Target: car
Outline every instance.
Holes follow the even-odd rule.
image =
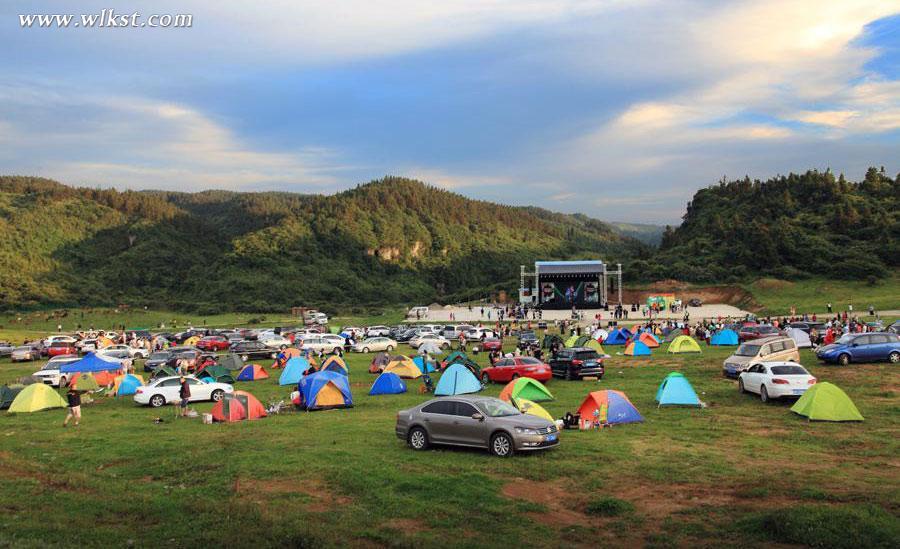
[[[416,349],[426,342],[430,342],[442,349],[450,349],[450,343],[447,339],[440,335],[432,333],[424,333],[416,336],[408,342],[411,347]]]
[[[559,350],[556,357],[551,359],[549,363],[554,377],[561,377],[567,380],[580,379],[587,376],[594,376],[601,380],[605,372],[602,358],[595,350],[584,347],[576,347],[574,348],[566,348]]]
[[[29,345],[15,347],[10,356],[12,362],[32,361],[40,358],[41,354],[40,350],[33,346]]]
[[[174,355],[172,352],[165,350],[151,353],[145,362],[143,368],[145,372],[153,372],[160,367],[165,366]]]
[[[479,340],[483,340],[488,338],[492,338],[496,337],[496,333],[491,329],[480,327],[474,327],[465,331],[464,334],[465,338],[470,341]]]
[[[180,402],[180,376],[165,376],[152,381],[146,385],[137,388],[133,398],[137,404],[146,405],[157,408],[169,403]],[[219,402],[227,393],[234,393],[233,385],[215,382],[206,383],[193,376],[185,376],[191,390],[190,402],[207,401]]]
[[[723,376],[729,378],[736,378],[752,364],[762,362],[790,362],[799,363],[800,357],[796,343],[792,338],[784,336],[775,336],[745,342],[730,356],[723,362]]]
[[[693,307],[701,307],[703,303],[701,299],[695,297],[688,300],[688,306]]]
[[[259,337],[258,340],[268,347],[274,349],[283,349],[291,345],[293,343],[286,338],[276,334],[264,334]]]
[[[394,337],[396,341],[405,343],[410,341],[414,337],[419,334],[417,328],[409,328]]]
[[[114,355],[118,358],[145,359],[151,354],[145,348],[139,347],[133,347],[129,345],[118,344],[103,348],[97,353],[103,355]]]
[[[314,352],[332,353],[337,354],[341,352],[344,346],[345,340],[339,336],[329,337],[318,336],[316,337],[303,338],[299,346],[302,349],[307,349]]]
[[[548,449],[559,445],[559,432],[555,423],[539,417],[523,413],[507,402],[491,397],[463,395],[448,397],[439,397],[409,409],[398,411],[395,431],[396,436],[407,443],[414,450],[424,450],[435,444],[454,445],[488,449],[495,456],[508,457],[519,451],[531,451]]]
[[[474,328],[473,326],[464,324],[458,325],[446,325],[442,327],[439,331],[440,335],[441,335],[449,340],[452,340],[458,338],[460,334],[464,334],[468,331]]]
[[[746,371],[741,373],[738,379],[738,388],[741,393],[753,392],[760,395],[760,399],[765,403],[771,399],[788,398],[798,398],[817,381],[803,366],[792,362],[765,362],[752,364]]]
[[[80,353],[85,354],[89,352],[94,352],[98,350],[100,345],[98,340],[95,338],[90,338],[84,339],[76,343],[76,347]]]
[[[389,337],[391,330],[388,326],[378,325],[380,326],[374,326],[368,327],[365,331],[366,337]]]
[[[540,343],[536,335],[533,331],[523,331],[519,333],[518,338],[517,347],[522,350],[529,348],[535,348],[540,346]]]
[[[47,354],[51,357],[65,355],[77,354],[77,349],[74,344],[74,342],[70,342],[63,340],[54,340],[49,346]]]
[[[56,387],[67,385],[67,375],[61,374],[60,369],[63,365],[81,360],[78,355],[60,355],[52,358],[39,370],[31,376],[39,378],[44,383]]]
[[[482,380],[485,384],[489,382],[504,383],[523,377],[531,378],[543,382],[549,381],[552,377],[552,371],[549,365],[536,358],[524,356],[522,357],[504,358],[497,361],[494,366],[482,369],[481,374]]]
[[[502,339],[492,337],[485,339],[481,342],[481,350],[486,351],[502,351]]]
[[[746,341],[779,335],[784,335],[778,329],[770,325],[757,325],[753,326],[746,326],[741,328],[738,335],[740,341]]]
[[[900,320],[896,320],[898,321],[895,321],[888,327],[886,331],[890,333],[899,334],[900,334]]]
[[[74,337],[66,335],[51,335],[43,340],[43,346],[50,347],[55,342],[60,342],[69,343],[74,345],[78,340]]]
[[[427,318],[429,309],[424,306],[411,307],[407,315],[408,318],[417,318],[415,319],[423,318]]]
[[[206,336],[200,339],[195,345],[198,349],[211,352],[223,351],[228,349],[230,345],[229,340],[225,335],[212,335],[210,336]]]
[[[845,334],[834,343],[820,347],[816,351],[817,359],[827,363],[835,363],[846,366],[852,362],[865,362],[888,361],[892,363],[900,363],[900,335],[888,332],[867,332],[869,333]]]
[[[351,349],[355,352],[360,352],[364,353],[385,351],[390,352],[394,350],[397,346],[397,342],[387,337],[371,337],[355,344]]]
[[[243,361],[247,362],[252,359],[265,359],[269,358],[274,360],[278,356],[278,351],[267,346],[263,343],[258,341],[241,341],[231,345],[230,352],[234,353],[240,356]]]
[[[5,356],[10,356],[15,347],[9,342],[4,341],[0,341],[0,357]]]

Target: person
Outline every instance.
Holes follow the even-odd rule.
[[[180,387],[179,394],[180,400],[180,417],[186,417],[191,394],[190,388],[186,378],[182,375],[180,379]]]
[[[829,314],[832,313],[832,305],[829,301],[827,304],[827,310]]]
[[[81,417],[81,397],[79,392],[74,387],[70,385],[66,395],[67,396],[68,410],[67,414],[64,420],[63,427],[67,427],[69,420],[74,418],[74,426],[78,427]]]

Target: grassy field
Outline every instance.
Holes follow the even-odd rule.
[[[407,395],[369,397],[368,355],[349,356],[354,409],[285,414],[238,424],[203,425],[199,419],[175,420],[171,406],[159,411],[135,406],[130,399],[103,399],[84,408],[84,422],[79,428],[62,429],[63,409],[24,415],[0,414],[0,546],[35,547],[82,545],[190,546],[220,544],[231,546],[527,546],[762,546],[774,543],[840,547],[889,547],[900,537],[900,376],[892,365],[820,366],[806,350],[802,360],[820,380],[832,381],[846,390],[867,420],[857,424],[811,423],[789,411],[789,403],[762,404],[757,398],[738,394],[735,383],[721,378],[720,369],[728,350],[704,348],[703,355],[664,355],[638,359],[614,355],[622,348],[611,347],[606,376],[601,382],[552,381],[547,385],[557,398],[545,406],[555,417],[576,409],[588,391],[608,388],[624,390],[645,417],[645,423],[588,432],[563,431],[561,446],[555,450],[503,460],[476,450],[439,449],[415,453],[393,436],[396,411],[425,400],[414,380]],[[660,380],[673,369],[687,374],[707,409],[657,408],[652,400]],[[291,389],[271,380],[236,384],[264,401],[286,398]],[[14,365],[0,362],[0,383],[34,371],[36,364]],[[484,393],[497,396],[502,386],[490,385]]]
[[[867,315],[870,304],[878,311],[900,309],[900,275],[896,274],[871,286],[865,281],[840,281],[820,279],[810,279],[793,282],[771,279],[761,279],[745,287],[753,295],[754,301],[762,306],[761,314],[783,315],[789,313],[791,306],[795,307],[798,314],[806,312],[822,314],[827,312],[827,303],[832,303],[833,311],[844,311],[852,304],[856,313]]]

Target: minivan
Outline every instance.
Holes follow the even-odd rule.
[[[763,362],[799,362],[800,358],[797,346],[792,338],[784,336],[773,336],[764,338],[756,339],[743,343],[734,354],[725,360],[723,367],[723,376],[731,378],[736,378],[752,364]]]

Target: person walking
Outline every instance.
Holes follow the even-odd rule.
[[[69,420],[74,418],[74,426],[78,427],[81,417],[81,396],[74,386],[70,385],[66,394],[68,407],[68,411],[63,423],[63,427],[67,427]]]
[[[182,375],[180,379],[180,388],[179,392],[180,402],[180,417],[186,417],[191,394],[190,388],[186,378]]]

